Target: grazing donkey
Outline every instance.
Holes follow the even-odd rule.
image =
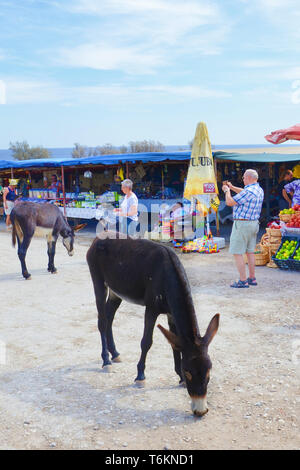
[[[168,314],[169,331],[159,325],[158,326],[172,346],[175,366],[175,370],[179,377],[181,382],[186,382],[188,392],[191,397],[193,414],[201,416],[208,412],[206,398],[210,370],[212,366],[208,353],[208,347],[218,329],[219,323],[219,313],[213,317],[204,336],[200,336],[189,283],[185,271],[176,254],[169,248],[148,240],[138,239],[115,239],[109,238],[109,232],[104,233],[102,239],[95,239],[87,253],[87,259],[94,287],[98,314],[98,328],[101,336],[103,367],[107,368],[111,363],[109,352],[113,362],[119,362],[120,358],[113,339],[112,326],[115,313],[121,303],[122,299],[145,307],[144,332],[141,344],[141,356],[137,366],[137,372],[136,383],[142,383],[145,379],[144,373],[146,356],[152,344],[154,325],[159,314],[163,313]]]
[[[39,204],[31,202],[20,202],[16,204],[11,213],[12,229],[12,242],[14,247],[17,239],[18,243],[18,254],[21,264],[22,274],[25,279],[30,279],[31,276],[27,269],[25,261],[27,250],[34,235],[42,235],[47,236],[49,262],[48,263],[48,271],[52,273],[58,272],[54,265],[54,260],[56,244],[59,235],[63,236],[63,243],[71,257],[74,253],[73,249],[74,241],[74,233],[70,226],[57,206],[47,203],[43,204]]]

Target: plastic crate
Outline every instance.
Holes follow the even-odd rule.
[[[299,239],[298,237],[290,236],[284,236],[278,249],[272,259],[279,268],[285,270],[291,270],[295,269],[294,266],[296,266],[297,261],[293,260],[292,257],[293,257],[295,252],[299,245]],[[280,259],[276,259],[277,254],[281,249],[285,241],[292,241],[290,240],[294,240],[298,242],[290,258],[284,260]]]
[[[296,271],[300,271],[300,261],[296,260],[293,259],[293,257],[298,248],[300,248],[300,240],[299,240],[297,245],[295,249],[291,259],[289,260],[290,262],[291,269]]]

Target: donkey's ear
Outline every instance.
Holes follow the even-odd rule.
[[[157,326],[166,338],[171,345],[174,350],[181,351],[181,344],[179,339],[175,334],[161,326],[159,323]]]
[[[218,330],[219,324],[220,314],[216,314],[212,319],[210,322],[205,334],[203,338],[202,339],[203,342],[208,346],[211,342]]]

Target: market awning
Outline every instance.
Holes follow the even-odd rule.
[[[9,161],[4,160],[0,160],[0,169],[9,169],[13,166],[11,166],[11,162]]]
[[[226,160],[246,162],[261,163],[265,162],[268,163],[273,163],[295,161],[300,161],[300,151],[299,154],[277,153],[247,153],[243,154],[239,153],[231,153],[218,151],[213,153],[214,158],[221,160]]]
[[[145,163],[152,162],[159,162],[171,160],[172,161],[180,161],[189,160],[191,153],[189,152],[173,152],[169,153],[165,152],[160,153],[156,152],[154,153],[124,154],[110,155],[92,156],[84,158],[80,158],[76,159],[74,158],[36,159],[16,161],[0,161],[0,169],[14,168],[15,169],[43,168],[62,167],[60,166],[68,167],[94,165],[116,165],[120,164],[141,162]]]
[[[155,163],[173,161],[189,161],[191,156],[191,151],[186,151],[182,152],[173,152],[126,154],[92,156],[84,158],[73,159],[73,158],[38,159],[15,161],[0,160],[0,170],[11,169],[9,168],[18,169],[51,168],[57,168],[62,166],[67,167],[80,167],[90,165],[114,165],[139,162],[146,163]],[[300,154],[276,153],[235,153],[218,151],[213,153],[213,157],[220,160],[240,161],[257,163],[258,162],[277,162],[300,161]]]

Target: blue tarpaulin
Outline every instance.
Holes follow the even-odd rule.
[[[219,151],[213,153],[214,158],[222,160],[228,160],[245,162],[262,163],[272,163],[283,162],[296,161],[300,161],[300,153],[296,154],[272,153],[235,153],[223,152]]]
[[[0,160],[0,169],[10,169],[11,167],[11,162],[9,161],[4,160]]]
[[[116,165],[120,164],[141,162],[146,163],[150,162],[179,161],[186,161],[190,159],[191,151],[184,151],[182,152],[173,152],[137,153],[93,156],[82,158],[70,158],[60,157],[62,158],[37,159],[17,161],[12,161],[0,160],[0,171],[6,169],[23,169],[45,168],[70,167],[77,167],[89,165]],[[223,152],[219,151],[213,153],[214,158],[222,160],[241,161],[257,163],[270,162],[277,162],[300,161],[300,154],[254,153],[246,154]]]
[[[178,161],[189,160],[190,158],[190,152],[179,152],[165,153],[167,152],[160,153],[157,152],[153,153],[124,154],[110,155],[93,156],[82,158],[71,158],[39,159],[16,161],[0,161],[0,169],[12,168],[17,169],[28,168],[59,167],[63,166],[66,167],[70,166],[103,165],[116,165],[127,162],[131,163],[142,162],[160,162],[168,160]]]

